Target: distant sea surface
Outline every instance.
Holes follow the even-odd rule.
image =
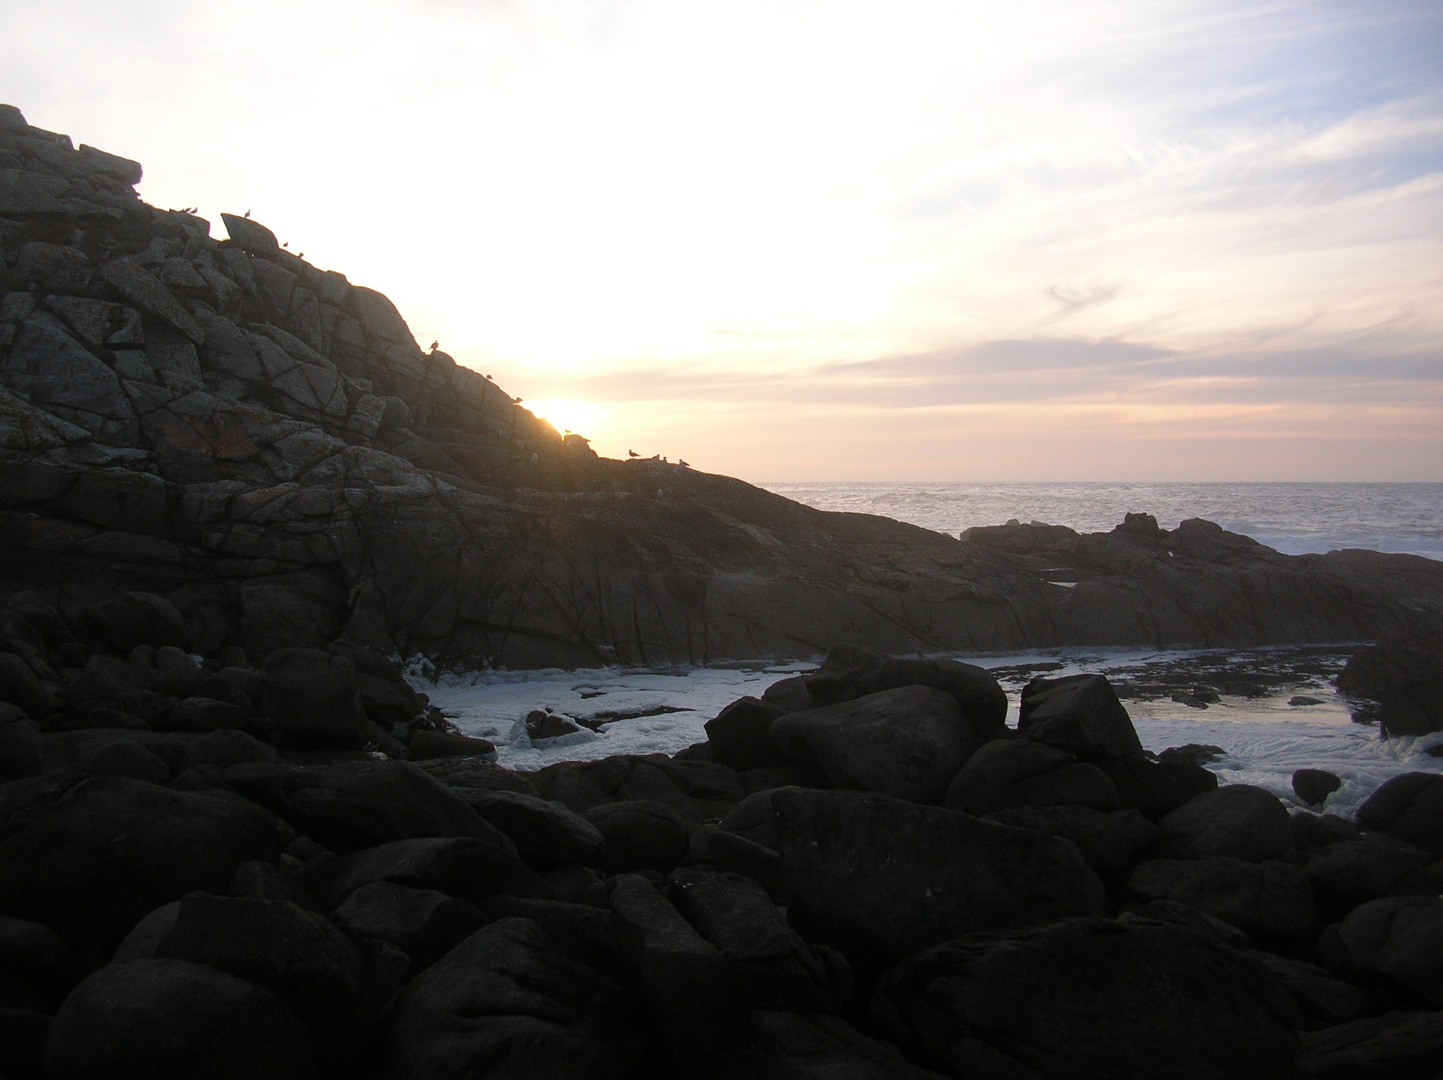
[[[1004,524],[1012,519],[1070,526],[1080,532],[1110,531],[1129,512],[1151,513],[1168,530],[1187,518],[1204,518],[1288,554],[1318,553],[1345,548],[1361,548],[1443,559],[1443,483],[995,483],[777,482],[760,484],[765,489],[822,510],[877,514],[954,535],[972,526]]]

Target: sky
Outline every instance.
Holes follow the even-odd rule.
[[[663,454],[748,480],[1443,480],[1443,5],[1434,0],[1010,0],[206,0],[0,0],[0,96],[35,124],[144,163],[141,195],[160,207],[196,207],[224,237],[219,212],[251,213],[313,263],[389,294],[424,346],[433,340],[608,456]]]

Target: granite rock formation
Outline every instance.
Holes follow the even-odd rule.
[[[419,345],[387,297],[305,262],[256,221],[225,215],[226,241],[193,213],[149,207],[135,193],[141,165],[29,125],[16,108],[0,105],[0,590],[14,604],[37,598],[68,613],[127,590],[162,595],[182,614],[187,647],[206,657],[238,645],[259,661],[279,647],[315,647],[340,637],[379,650],[513,666],[696,662],[738,657],[815,655],[844,640],[898,653],[1076,644],[1256,644],[1370,639],[1443,627],[1443,567],[1425,560],[1357,552],[1290,558],[1197,520],[1168,533],[1141,516],[1107,535],[1028,525],[972,530],[963,540],[868,515],[821,513],[737,481],[654,460],[602,460],[580,436],[562,436],[487,377]]]

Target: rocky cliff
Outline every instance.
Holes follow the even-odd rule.
[[[1011,649],[1058,644],[1257,644],[1365,639],[1443,627],[1443,564],[1360,552],[1289,558],[1200,521],[1166,533],[1144,517],[1097,536],[1037,525],[974,530],[961,540],[873,516],[820,513],[737,481],[661,462],[602,460],[577,436],[563,437],[486,377],[418,344],[388,298],[287,252],[261,224],[225,215],[228,240],[213,239],[206,220],[139,200],[140,165],[28,125],[17,109],[0,107],[0,597],[16,604],[37,597],[69,611],[128,588],[163,594],[183,613],[195,652],[240,644],[252,655],[344,637],[372,647],[512,666],[701,662],[740,657],[812,655],[847,640],[894,652]]]

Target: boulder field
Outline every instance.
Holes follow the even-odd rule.
[[[835,648],[820,669],[731,704],[707,724],[707,740],[678,753],[559,763],[529,774],[496,767],[485,744],[450,734],[392,664],[358,646],[276,650],[257,669],[241,651],[201,664],[173,642],[185,628],[165,599],[135,593],[87,609],[64,641],[40,638],[26,662],[53,664],[20,705],[0,705],[0,1076],[10,1080],[253,1078],[681,1080],[1138,1080],[1435,1078],[1443,1060],[1443,776],[1412,772],[1386,782],[1351,819],[1293,809],[1259,787],[1227,785],[1185,753],[1148,754],[1105,676],[1038,677],[1023,690],[1019,727],[1008,727],[1002,690],[984,669],[946,660],[897,660],[853,645]],[[63,614],[31,605],[27,624],[67,628]],[[1294,780],[1300,792],[1325,788],[1316,769]]]
[[[816,656],[845,641],[896,653],[1003,650],[1064,644],[1251,645],[1372,640],[1443,630],[1443,566],[1423,559],[1355,551],[1290,558],[1198,519],[1170,531],[1137,514],[1106,535],[1035,524],[975,528],[959,539],[875,516],[819,512],[741,482],[658,460],[600,459],[579,435],[561,435],[488,377],[418,344],[387,297],[310,264],[249,217],[225,215],[226,241],[193,213],[149,207],[136,194],[141,165],[29,125],[17,108],[0,105],[0,551],[0,599],[77,611],[124,591],[161,595],[181,613],[191,651],[209,658],[235,646],[262,660],[278,647],[316,648],[339,637],[379,651],[516,667],[708,662],[732,658]]]

